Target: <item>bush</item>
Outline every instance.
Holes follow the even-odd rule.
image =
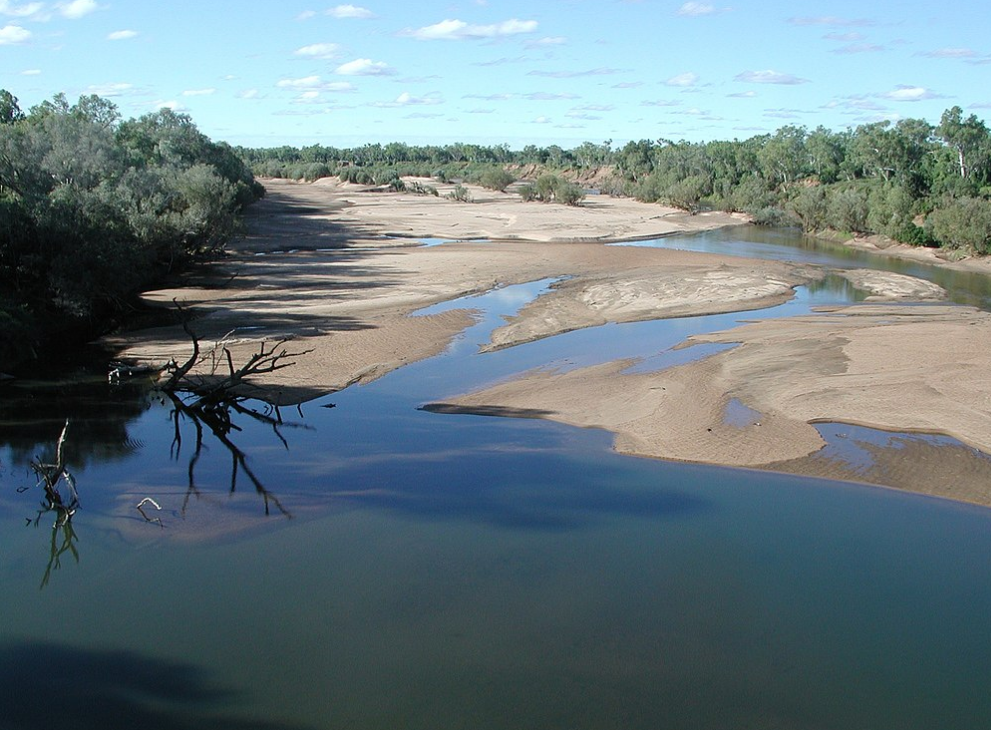
[[[811,232],[822,230],[826,227],[827,219],[827,203],[825,187],[820,186],[802,188],[789,204],[788,209],[800,222],[804,231]]]
[[[430,195],[436,197],[439,195],[437,188],[431,185],[425,185],[417,181],[412,181],[406,185],[407,192],[419,195]]]
[[[669,186],[666,190],[664,196],[672,206],[686,211],[693,215],[699,212],[701,199],[711,191],[711,180],[699,175],[693,175],[685,178]]]
[[[863,233],[869,230],[867,223],[868,213],[868,205],[867,196],[859,190],[851,188],[836,190],[831,187],[827,202],[827,221],[829,226],[839,231],[854,233]]]
[[[935,240],[945,247],[969,249],[979,254],[991,253],[991,201],[975,198],[962,198],[953,201],[944,207],[933,211],[927,219],[927,229]]]
[[[461,202],[473,202],[473,199],[468,188],[461,184],[457,184],[454,189],[445,196],[449,199]]]
[[[510,173],[504,169],[500,168],[490,168],[482,173],[479,177],[479,183],[482,187],[500,192],[505,192],[506,188],[517,179]]]
[[[555,201],[571,206],[579,206],[585,197],[585,192],[579,185],[559,179],[559,183],[555,189],[554,194]]]

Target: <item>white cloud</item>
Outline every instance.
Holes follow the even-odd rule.
[[[537,76],[555,78],[577,78],[590,76],[611,75],[623,72],[619,69],[607,68],[596,68],[592,69],[579,71],[555,71],[553,72],[536,70],[528,72],[528,76]]]
[[[880,52],[885,50],[884,47],[876,44],[864,43],[851,43],[838,48],[832,51],[833,53],[842,54],[850,54],[874,52]]]
[[[11,4],[8,0],[0,0],[0,14],[20,18],[29,18],[38,14],[43,8],[43,3],[37,2],[16,6]]]
[[[899,85],[893,90],[880,95],[883,97],[893,101],[908,102],[914,102],[939,98],[943,98],[940,95],[924,87],[904,85]]]
[[[788,19],[788,22],[794,25],[805,26],[858,27],[865,27],[877,25],[875,21],[867,19],[851,19],[834,16],[819,16],[817,17],[793,17]]]
[[[175,100],[157,100],[149,105],[156,110],[169,109],[172,111],[177,112],[184,111],[185,107],[182,104]]]
[[[335,71],[336,75],[355,76],[369,76],[390,75],[395,72],[385,63],[373,61],[369,59],[357,59],[341,65]]]
[[[310,19],[316,16],[318,14],[312,10],[308,10],[302,12],[297,15],[296,20],[302,21]]]
[[[194,96],[204,96],[211,95],[216,93],[216,88],[209,88],[197,89],[183,90],[182,95],[187,97]]]
[[[321,77],[317,75],[312,75],[310,76],[294,79],[283,79],[277,82],[275,86],[282,88],[313,88],[319,86],[321,83]]]
[[[485,25],[473,25],[457,19],[448,19],[435,24],[417,29],[404,29],[399,35],[420,40],[451,40],[480,39],[509,36],[536,32],[538,25],[537,21],[512,19],[495,24]]]
[[[260,94],[258,89],[253,88],[249,89],[242,90],[236,93],[236,97],[240,99],[254,99],[259,98]]]
[[[681,6],[677,12],[678,15],[685,16],[694,17],[712,14],[716,12],[716,8],[712,5],[696,2],[686,2]]]
[[[531,49],[549,46],[562,45],[567,43],[567,38],[562,36],[548,36],[526,44],[526,48]]]
[[[758,94],[752,90],[747,91],[734,93],[728,95],[729,97],[734,98],[755,98]]]
[[[107,39],[112,41],[132,39],[139,35],[138,31],[130,30],[121,30],[112,32],[107,35]]]
[[[96,11],[99,7],[95,0],[73,0],[70,2],[60,3],[56,6],[64,17],[71,19],[77,19]]]
[[[698,75],[692,72],[686,72],[675,76],[668,79],[665,83],[667,86],[678,87],[690,87],[695,85],[699,79]]]
[[[490,61],[478,62],[473,62],[471,65],[481,67],[491,67],[504,65],[514,63],[521,63],[531,60],[524,56],[520,56],[512,58],[504,57]]]
[[[752,83],[790,85],[804,84],[809,80],[789,74],[782,73],[772,70],[763,70],[761,71],[746,71],[739,74],[735,77],[736,81]]]
[[[432,94],[421,97],[414,96],[407,92],[403,92],[397,99],[391,102],[381,102],[373,103],[372,106],[379,107],[402,107],[411,106],[434,105],[440,104],[444,101],[438,95]]]
[[[31,32],[17,25],[8,25],[0,28],[0,45],[11,45],[25,42],[33,36]]]
[[[535,92],[534,92],[532,93],[524,94],[523,98],[533,101],[549,101],[575,99],[579,98],[577,95],[568,93]]]
[[[300,93],[293,101],[293,103],[302,104],[310,104],[320,102],[320,91],[316,90],[308,90]]]
[[[643,86],[643,82],[636,81],[638,82],[623,82],[613,85],[612,89],[613,88],[624,89],[629,89],[638,88]]]
[[[538,124],[546,124],[551,122],[551,119],[545,116],[540,116],[534,119],[533,123]]]
[[[641,102],[641,106],[662,107],[672,107],[679,106],[681,102],[674,100],[658,100],[654,101],[646,100]]]
[[[102,97],[113,97],[126,95],[136,89],[131,83],[109,83],[107,84],[92,85],[87,88],[87,93],[91,94],[95,94]]]
[[[366,19],[373,18],[374,14],[368,9],[350,4],[343,4],[327,10],[326,14],[339,19]]]
[[[918,54],[919,55],[931,58],[937,58],[964,59],[973,58],[979,55],[974,51],[967,48],[941,48],[935,50]]]
[[[23,71],[22,70],[21,75],[26,76],[34,76],[39,75],[43,72],[39,69],[27,69]]]
[[[333,43],[319,43],[301,47],[294,51],[294,55],[318,59],[329,59],[337,57],[340,51],[340,45]]]
[[[864,40],[865,36],[858,32],[850,32],[844,33],[832,32],[823,36],[824,39],[850,43]]]
[[[333,92],[350,92],[356,89],[350,82],[326,82],[318,75],[312,75],[310,76],[293,79],[282,79],[275,84],[279,88],[284,88],[304,90],[313,90]]]

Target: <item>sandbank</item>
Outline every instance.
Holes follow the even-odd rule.
[[[470,308],[413,318],[408,315],[428,305],[517,283],[555,278],[553,288],[495,330],[483,349],[504,348],[575,329],[616,322],[749,310],[787,300],[796,286],[827,275],[817,267],[662,249],[603,246],[601,242],[627,238],[648,238],[741,223],[739,218],[722,214],[696,216],[624,199],[596,195],[579,208],[522,202],[516,196],[471,188],[473,203],[424,196],[374,191],[329,180],[311,184],[265,181],[270,194],[248,214],[248,233],[213,270],[177,288],[147,293],[148,301],[166,306],[175,298],[198,312],[193,327],[206,343],[223,340],[239,360],[265,341],[288,339],[290,350],[310,350],[294,367],[266,375],[257,394],[277,403],[298,402],[371,380],[405,364],[439,353],[476,318]],[[756,322],[724,332],[690,338],[686,345],[708,342],[736,345],[718,354],[657,373],[628,373],[629,360],[564,372],[543,370],[469,394],[452,393],[436,410],[511,415],[534,413],[573,425],[608,429],[616,435],[616,449],[629,454],[866,481],[991,505],[991,391],[991,352],[987,347],[991,315],[964,306],[863,304],[801,317]],[[913,442],[900,450],[878,450],[872,469],[856,469],[823,455],[824,440],[813,424],[825,421],[858,424],[895,431],[951,434],[962,442],[956,450]],[[841,273],[878,303],[942,299],[939,288],[911,277],[870,271]],[[176,326],[138,332],[112,341],[123,357],[159,362],[188,355],[188,337]],[[755,415],[743,424],[726,414],[737,407]],[[436,248],[416,245],[423,237],[454,240]],[[958,466],[946,470],[939,453]]]

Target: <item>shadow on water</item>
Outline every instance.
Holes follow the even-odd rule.
[[[90,649],[38,642],[0,645],[0,683],[5,689],[0,695],[0,725],[7,730],[107,730],[111,728],[132,728],[146,730],[304,730],[304,726],[289,723],[246,718],[230,708],[241,698],[237,692],[214,681],[196,666],[148,657],[133,651]]]
[[[11,462],[24,464],[54,444],[66,420],[74,424],[71,440],[66,445],[66,460],[78,470],[88,464],[124,460],[142,449],[142,444],[129,436],[130,427],[155,403],[150,382],[145,379],[136,379],[120,384],[110,384],[105,374],[95,374],[91,371],[53,381],[20,381],[6,385],[0,392],[0,446],[8,446]]]

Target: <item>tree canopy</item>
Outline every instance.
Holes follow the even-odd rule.
[[[0,362],[9,364],[35,352],[60,332],[97,330],[125,308],[135,293],[194,257],[217,250],[236,231],[238,211],[263,191],[246,165],[229,146],[211,142],[187,116],[166,109],[124,122],[115,104],[92,94],[70,104],[62,93],[24,113],[12,93],[0,89],[0,336]]]

